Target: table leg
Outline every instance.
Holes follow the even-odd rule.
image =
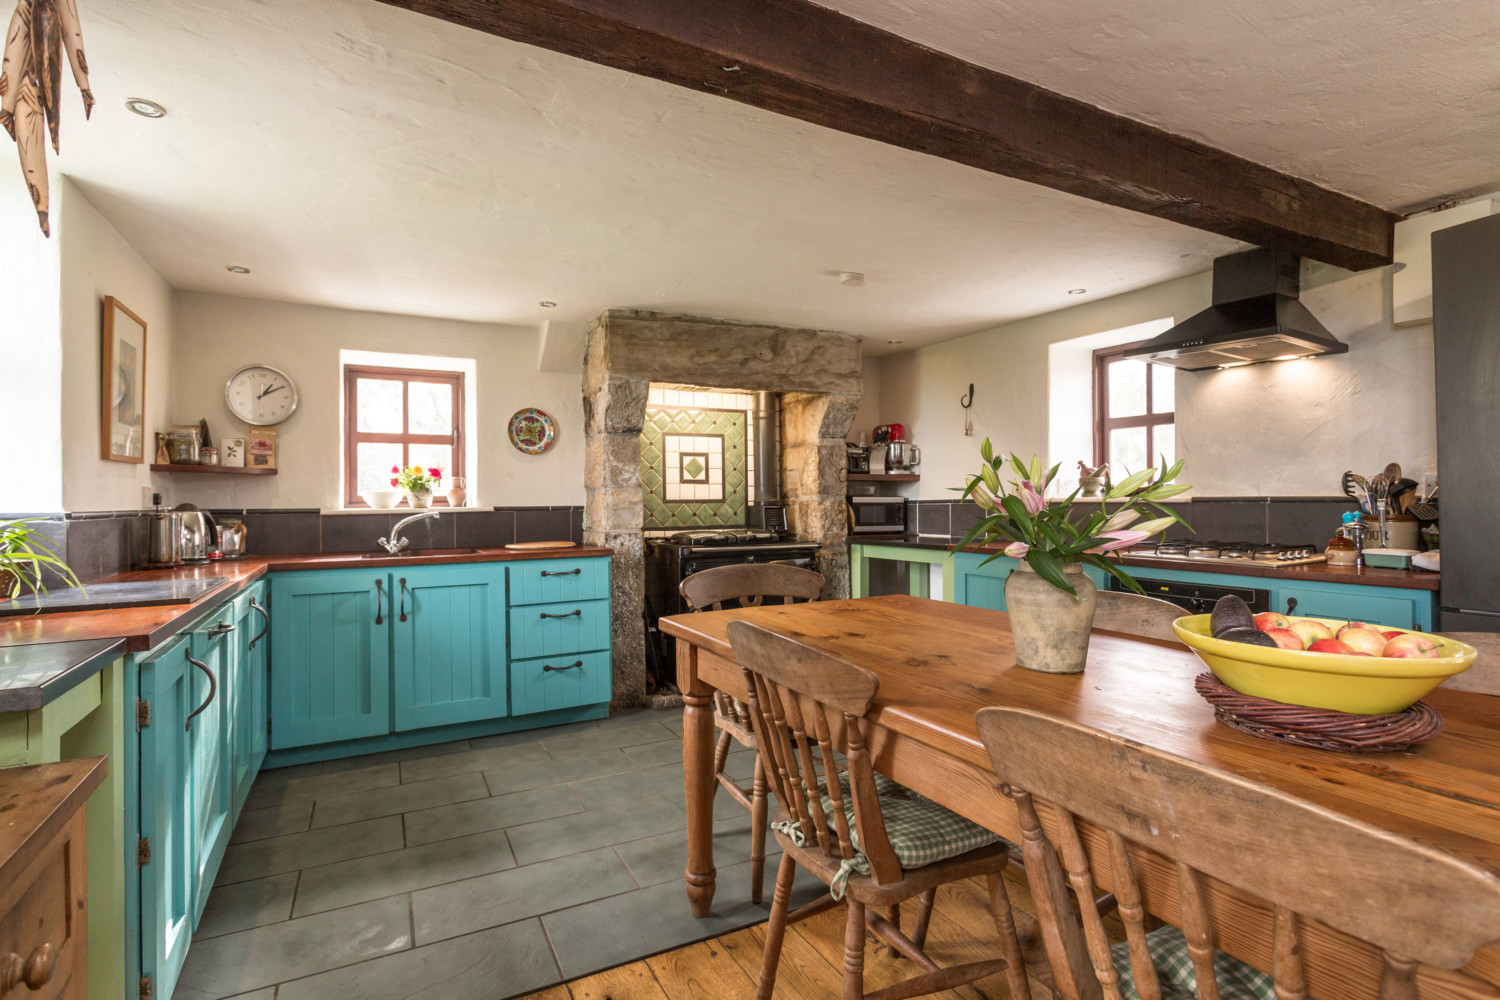
[[[698,679],[696,668],[697,648],[679,639],[677,653],[678,681],[684,697],[683,749],[687,821],[688,853],[686,872],[686,891],[694,917],[709,916],[715,891],[716,871],[713,862],[713,802],[716,780],[714,772],[714,726],[711,688]]]

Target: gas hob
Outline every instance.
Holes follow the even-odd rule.
[[[1285,565],[1300,565],[1325,561],[1325,557],[1315,545],[1266,544],[1243,542],[1222,542],[1196,539],[1191,541],[1163,541],[1134,548],[1128,551],[1129,556],[1140,558],[1164,558],[1223,563],[1247,563]]]

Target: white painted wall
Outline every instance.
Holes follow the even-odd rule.
[[[1187,460],[1182,480],[1195,485],[1194,495],[1337,495],[1341,472],[1349,467],[1368,475],[1394,460],[1416,480],[1436,469],[1436,436],[1431,327],[1394,328],[1388,268],[1356,275],[1328,268],[1308,267],[1301,299],[1351,351],[1346,355],[1199,374],[1181,373],[1177,380],[1178,456]],[[1211,278],[1207,272],[882,359],[880,404],[883,420],[903,422],[924,453],[919,498],[943,499],[977,463],[978,441],[991,436],[997,448],[1071,465],[1080,455],[1052,453],[1050,413],[1060,405],[1090,406],[1089,396],[1053,401],[1048,387],[1050,345],[1169,316],[1183,318],[1209,305]],[[958,400],[971,380],[976,383],[974,439],[964,438]]]
[[[229,413],[222,396],[225,379],[242,365],[260,362],[284,369],[297,383],[301,396],[299,411],[278,427],[277,477],[166,476],[171,501],[221,507],[338,508],[342,447],[340,437],[340,349],[475,358],[477,421],[478,475],[470,475],[470,489],[484,506],[577,505],[583,502],[583,443],[580,375],[539,372],[536,329],[364,312],[187,292],[176,295],[177,346],[175,351],[171,422],[191,422],[205,416],[216,439],[245,429]],[[555,445],[542,456],[525,456],[509,444],[506,429],[511,414],[530,405],[547,411],[559,426]]]
[[[0,465],[9,471],[0,478],[0,513],[57,512],[63,509],[63,447],[60,419],[62,407],[62,345],[59,333],[59,240],[43,238],[24,181],[11,155],[0,166],[0,304],[0,347],[4,376],[0,397],[4,399],[7,433],[0,434]],[[53,205],[55,210],[57,174],[49,182],[54,186]]]
[[[128,510],[142,507],[142,488],[153,483],[148,466],[154,454],[153,432],[167,428],[174,337],[171,289],[66,177],[53,191],[54,231],[61,257],[60,310],[62,377],[63,502],[69,511]],[[100,376],[103,299],[111,294],[139,316],[147,325],[145,402],[146,462],[139,464],[106,461],[100,457]]]
[[[863,393],[860,406],[854,418],[847,439],[853,441],[859,441],[859,434],[862,430],[868,437],[876,425],[884,422],[881,418],[881,384],[882,358],[866,356],[863,360],[862,366],[863,382]]]

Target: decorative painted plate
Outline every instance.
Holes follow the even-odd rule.
[[[512,445],[520,451],[527,454],[541,454],[551,447],[555,438],[555,426],[551,417],[545,412],[535,408],[526,408],[515,413],[509,421],[508,432]]]

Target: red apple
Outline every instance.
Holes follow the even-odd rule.
[[[1388,641],[1407,633],[1400,630],[1387,630],[1382,632],[1382,636]]]
[[[1285,616],[1275,612],[1263,612],[1254,616],[1255,627],[1263,632],[1273,628],[1282,629],[1287,629],[1290,623]]]
[[[1353,651],[1347,644],[1336,639],[1318,639],[1308,646],[1308,651],[1348,655]]]
[[[1290,629],[1303,639],[1304,647],[1310,647],[1313,642],[1322,639],[1333,639],[1334,635],[1331,629],[1322,623],[1311,619],[1297,619],[1292,621]]]
[[[1340,632],[1338,639],[1350,648],[1352,652],[1363,652],[1373,656],[1381,656],[1386,645],[1386,640],[1378,631],[1368,628],[1362,629],[1347,629]]]
[[[1279,648],[1302,651],[1305,645],[1301,636],[1293,630],[1282,628],[1271,628],[1264,630],[1265,634],[1274,639]]]
[[[1346,633],[1358,630],[1369,630],[1379,635],[1381,631],[1374,626],[1365,623],[1349,621],[1346,625],[1340,627],[1336,633],[1336,637],[1342,640]]]
[[[1436,644],[1424,636],[1408,633],[1400,633],[1386,643],[1381,656],[1395,658],[1436,658],[1439,654]]]

